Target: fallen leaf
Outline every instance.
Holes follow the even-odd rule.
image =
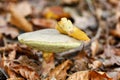
[[[61,0],[62,4],[70,5],[74,5],[79,3],[79,0],[62,0],[62,2]]]
[[[116,37],[120,38],[120,22],[118,22],[116,26],[116,29],[115,30],[111,30],[111,34]]]
[[[27,1],[22,1],[24,2],[21,2],[15,5],[15,11],[21,15],[24,16],[30,15],[32,12],[32,8],[31,4]],[[24,10],[23,11],[23,9],[24,9]]]
[[[103,66],[103,63],[101,61],[97,60],[96,60],[91,63],[93,64],[88,64],[89,68],[94,69],[94,70],[99,68]]]
[[[39,74],[43,73],[42,72],[41,69],[42,71],[41,62],[35,60],[30,58],[27,58],[29,57],[25,55],[21,55],[18,59],[19,62],[23,64],[21,65],[25,65],[31,68]]]
[[[67,78],[67,80],[89,80],[89,71],[81,71],[74,73]]]
[[[112,80],[119,80],[120,78],[120,72],[107,72],[108,75],[112,78],[114,79]]]
[[[7,27],[3,26],[5,27],[0,27],[0,33],[7,35],[6,36],[10,35],[12,39],[13,38],[14,39],[15,38],[19,35],[19,31],[15,28],[11,27]]]
[[[6,68],[6,71],[9,76],[10,80],[12,77],[13,79],[19,77],[19,75],[17,74],[12,70],[8,68]]]
[[[113,48],[114,52],[115,50],[115,55],[120,56],[120,48]]]
[[[4,46],[3,37],[2,33],[0,33],[0,47]]]
[[[14,25],[20,29],[24,31],[30,32],[28,31],[33,31],[33,29],[31,23],[28,22],[24,17],[25,16],[23,16],[15,10],[15,8],[14,4],[10,4],[9,6],[9,10],[11,14],[10,21],[10,23]]]
[[[119,0],[108,0],[108,2],[115,6],[117,6],[119,4]]]
[[[65,12],[62,7],[58,6],[51,6],[53,7],[48,7],[44,9],[43,14],[42,12],[43,16],[44,16],[49,19],[54,19],[58,20],[63,17],[70,18],[70,17],[69,13]]]
[[[72,69],[72,71],[76,71],[87,70],[88,68],[89,59],[88,59],[85,51],[83,50],[79,52],[78,55],[77,55],[72,59],[74,60],[74,64],[72,65],[74,65]]]
[[[36,19],[32,19],[33,26],[34,24],[37,29],[52,28],[55,28],[57,22],[55,20],[51,19],[38,18],[34,18]]]
[[[1,16],[0,17],[0,27],[2,27],[7,25],[7,21]]]
[[[47,79],[46,80],[56,79],[57,80],[65,80],[67,76],[67,71],[70,67],[72,63],[70,60],[66,60],[66,61],[56,67],[55,69],[51,70],[51,72],[49,74]]]
[[[9,78],[6,80],[26,80],[23,78],[16,77],[14,78]]]
[[[120,56],[116,55],[116,51],[114,51],[114,47],[112,46],[107,46],[104,50],[104,52],[101,58],[104,60],[103,63],[103,65],[107,67],[108,66],[112,66],[116,64],[116,65],[120,65]]]
[[[88,12],[86,11],[82,11],[82,13],[80,12],[82,15],[82,17],[79,13],[78,15],[78,11],[74,8],[68,7],[64,7],[64,10],[69,13],[70,13],[70,14],[74,21],[74,25],[78,27],[79,28],[84,30],[88,28],[95,29],[97,25],[97,23],[95,17]],[[80,0],[83,2],[85,1]]]
[[[99,72],[93,71],[89,71],[89,79],[92,80],[105,80],[103,79],[108,80],[114,80],[108,76],[105,72]]]
[[[106,75],[107,74],[103,72],[101,73],[102,72],[90,71],[81,71],[74,73],[71,75],[70,74],[70,78],[69,76],[67,80],[112,80],[112,78],[110,78]]]
[[[17,65],[14,61],[14,63],[12,62],[9,66],[9,68],[19,74],[23,77],[30,80],[40,80],[40,77],[38,73],[31,68],[25,65],[19,64],[17,62]]]
[[[17,56],[25,55],[32,59],[38,60],[38,56],[34,53],[32,52],[34,51],[30,50],[32,49],[26,46],[20,45],[15,43],[13,44],[8,44],[7,46],[1,47],[0,46],[0,51],[3,52],[7,52],[5,51],[9,52],[7,54],[11,51],[15,51],[14,50],[17,52]]]

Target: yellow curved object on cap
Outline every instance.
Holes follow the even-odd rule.
[[[85,41],[89,41],[90,39],[86,34],[86,33],[81,30],[75,26],[74,26],[70,20],[67,20],[67,18],[61,18],[61,21],[59,21],[56,27],[57,30],[61,33],[66,34],[76,39]]]

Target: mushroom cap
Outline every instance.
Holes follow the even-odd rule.
[[[33,48],[35,48],[42,51],[47,52],[51,52],[58,53],[66,51],[80,46],[82,42],[83,41],[80,41],[78,40],[63,34],[61,34],[55,29],[43,29],[41,30],[40,30],[32,32],[25,33],[18,36],[18,40],[22,43],[27,45]]]

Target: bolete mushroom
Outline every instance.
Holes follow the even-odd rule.
[[[89,39],[86,34],[74,26],[71,22],[72,21],[65,19],[67,18],[62,18],[60,22],[58,22],[56,29],[44,29],[32,32],[25,33],[20,35],[19,37],[18,35],[18,40],[22,43],[37,49],[41,51],[43,51],[43,56],[44,54],[45,53],[59,53],[72,49],[76,48],[80,46],[83,40],[89,40]],[[62,34],[63,33],[65,34]]]

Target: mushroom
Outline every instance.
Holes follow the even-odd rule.
[[[75,48],[79,46],[80,46],[81,42],[81,41],[75,39],[66,35],[62,34],[61,34],[55,29],[45,29],[37,31],[21,34],[18,38],[18,40],[22,43],[27,44],[27,45],[35,48],[42,51],[47,52],[56,52],[54,53],[62,52]]]
[[[18,40],[22,43],[32,47],[41,51],[43,51],[43,55],[47,53],[50,54],[56,53],[60,53],[66,51],[79,47],[83,42],[83,40],[88,41],[89,41],[89,39],[86,34],[73,25],[71,21],[66,19],[67,18],[62,18],[60,22],[58,22],[56,29],[44,29],[32,32],[25,33],[20,35],[19,37],[18,35]]]

